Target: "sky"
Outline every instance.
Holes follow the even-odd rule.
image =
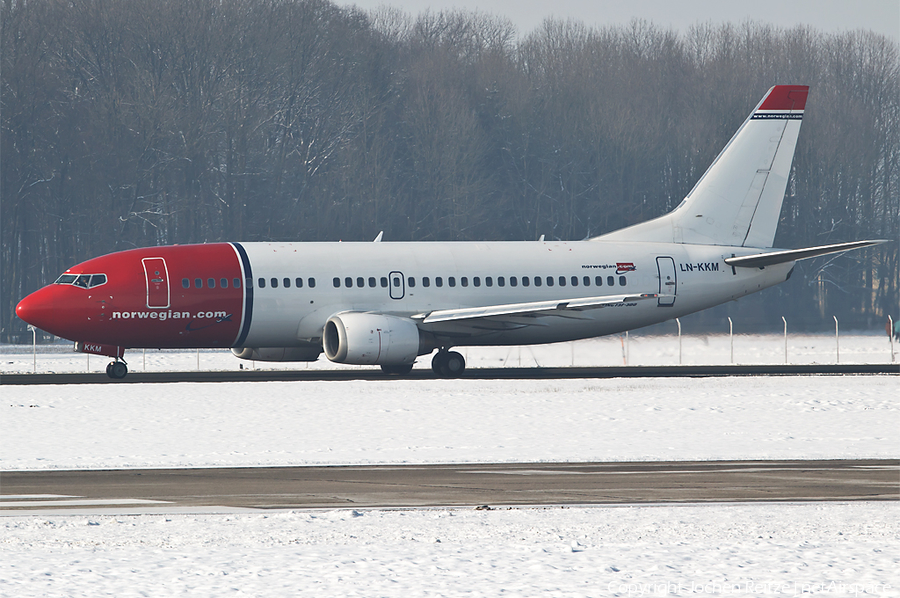
[[[826,32],[839,32],[858,29],[872,30],[900,42],[900,0],[758,0],[737,2],[717,0],[630,0],[626,2],[605,0],[451,0],[355,0],[347,2],[336,0],[338,4],[353,4],[367,10],[383,5],[394,6],[414,15],[429,9],[436,11],[451,9],[475,10],[508,17],[516,26],[521,35],[536,29],[546,17],[581,20],[588,25],[606,26],[626,24],[634,18],[650,21],[657,25],[682,31],[699,22],[711,22],[715,24],[727,22],[739,23],[749,19],[787,28],[802,24]]]

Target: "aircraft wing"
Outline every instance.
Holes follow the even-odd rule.
[[[727,265],[738,267],[761,267],[806,259],[829,254],[886,243],[888,240],[868,240],[866,241],[858,241],[821,246],[802,249],[775,251],[754,255],[728,258],[724,260]]]
[[[472,332],[481,331],[501,330],[536,325],[547,325],[539,320],[543,317],[553,316],[579,319],[581,312],[651,299],[657,299],[662,295],[656,294],[631,294],[629,295],[616,295],[496,305],[489,306],[440,310],[414,315],[413,320],[435,331],[465,333],[466,329]]]

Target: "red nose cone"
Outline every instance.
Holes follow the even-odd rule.
[[[42,330],[57,334],[59,310],[59,305],[52,301],[53,287],[46,287],[29,295],[20,301],[16,308],[16,315],[24,321]]]
[[[15,311],[17,316],[24,321],[33,325],[34,321],[36,301],[32,299],[33,295],[29,295],[18,303]]]

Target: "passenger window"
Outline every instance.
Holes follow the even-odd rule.
[[[571,276],[571,284],[574,288],[574,286],[578,286],[578,277],[576,276]]]
[[[448,278],[448,286],[451,287],[455,287],[456,285],[456,281],[455,277],[451,277],[453,276],[449,277]]]
[[[285,277],[282,281],[284,288],[290,288],[291,286],[291,282],[290,278]]]
[[[368,285],[370,288],[374,288],[377,286],[377,282],[375,277],[369,277],[368,280]]]
[[[416,284],[415,279],[414,277],[408,277],[408,285],[410,288],[415,287]]]
[[[357,283],[357,287],[362,288],[365,286],[365,279],[362,277],[357,277],[356,281]]]
[[[182,281],[182,286],[184,289],[188,289],[190,286],[190,282],[188,278],[183,278]]]
[[[620,286],[626,286],[627,282],[627,280],[625,276],[620,276],[619,278],[619,282]]]
[[[261,288],[261,289],[266,287],[266,283],[265,279],[260,277],[258,280],[258,287]]]
[[[273,277],[272,279],[271,277],[271,287],[273,288],[277,288],[278,286],[278,279]]]
[[[202,279],[198,278],[195,278],[194,282],[195,288],[199,289],[202,288]]]
[[[512,287],[516,287],[518,283],[518,280],[516,276],[511,276],[510,279],[510,286]]]
[[[608,276],[607,278],[607,282],[608,286],[613,286],[615,285],[615,281],[613,276]]]
[[[530,284],[530,278],[526,276],[522,276],[522,286],[527,288]],[[515,284],[512,285],[515,286]]]
[[[590,277],[588,276],[584,276],[582,280],[584,286],[590,286]]]
[[[382,288],[387,288],[388,286],[388,281],[387,277],[381,277],[380,280],[380,284]]]
[[[481,285],[481,281],[480,277],[476,276],[477,277],[473,277],[473,285],[476,287],[480,287]]]
[[[350,277],[345,277],[344,280],[345,286],[348,288],[352,288],[353,284],[352,278]]]
[[[505,279],[503,276],[499,276],[497,280],[498,286],[503,287],[505,286]]]
[[[603,281],[602,276],[595,276],[595,280],[594,281],[596,286],[598,286],[598,287],[603,285]]]
[[[233,282],[233,287],[236,288],[240,288],[241,286],[241,282],[239,278],[234,278],[232,282]]]
[[[298,277],[296,278],[295,279],[295,284],[296,288],[301,288],[304,286],[302,277]]]
[[[554,286],[554,280],[552,276],[547,276],[546,279],[547,286],[550,287]]]
[[[562,286],[566,286],[566,277],[564,276],[559,276],[559,286],[564,287]]]
[[[443,278],[441,277],[436,277],[435,279],[435,283],[437,287],[442,287],[443,285]]]
[[[429,287],[430,285],[430,278],[426,276],[427,277],[423,277],[422,280],[423,287]]]
[[[534,286],[539,287],[542,285],[542,281],[540,277],[539,276],[535,276],[534,279]]]
[[[468,278],[466,277],[461,277],[461,286],[466,287],[468,286]]]
[[[210,277],[207,281],[207,286],[212,289],[216,287],[215,279],[211,278]]]
[[[316,282],[315,278],[308,278],[308,284],[309,288],[315,288],[316,284]]]
[[[394,276],[392,280],[393,286],[398,289],[401,285],[401,277],[397,276]]]
[[[225,278],[221,278],[220,281],[220,287],[223,288],[228,288],[228,280]]]
[[[485,283],[487,287],[492,287],[493,285],[493,281],[492,277],[489,276],[485,278]]]
[[[334,278],[333,279],[333,286],[336,288],[340,288],[340,278],[336,277]]]

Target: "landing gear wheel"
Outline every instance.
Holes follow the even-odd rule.
[[[106,370],[107,374],[110,378],[115,379],[121,379],[125,377],[128,373],[128,369],[126,363],[122,361],[115,361],[108,364]]]
[[[453,378],[461,376],[465,368],[465,360],[461,354],[457,352],[451,351],[446,355],[444,364],[442,368],[442,374],[446,377],[451,377]]]
[[[465,368],[465,360],[460,353],[453,351],[439,351],[432,360],[432,370],[439,376],[447,378],[455,378],[461,376]]]
[[[388,375],[392,375],[399,376],[409,374],[413,368],[413,364],[403,364],[399,365],[381,365],[382,372]]]
[[[446,351],[440,351],[433,357],[432,364],[432,369],[435,375],[439,376],[443,376],[442,371],[447,353]]]

